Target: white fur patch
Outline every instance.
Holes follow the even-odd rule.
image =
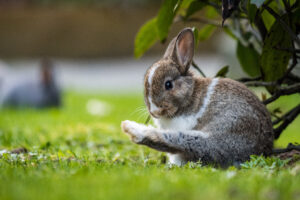
[[[214,78],[208,87],[206,95],[204,98],[203,103],[198,112],[194,114],[190,115],[184,115],[176,117],[171,119],[167,118],[154,119],[154,122],[157,127],[161,129],[172,130],[178,130],[180,131],[191,130],[197,125],[198,121],[198,119],[202,117],[206,110],[210,102],[211,97],[214,91],[214,89],[218,82],[218,78]],[[202,134],[207,136],[205,133]]]
[[[153,66],[150,70],[148,78],[148,82],[150,89],[152,85],[152,80],[156,70],[159,66],[158,64],[157,64]],[[148,96],[148,100],[150,105],[150,112],[152,112],[152,113],[160,109],[153,103],[150,93]]]
[[[126,120],[122,122],[121,126],[124,132],[132,137],[132,140],[137,143],[142,141],[145,136],[145,132],[148,128],[147,126],[140,124],[137,123],[133,121]]]
[[[208,87],[206,95],[203,101],[203,104],[200,109],[196,116],[197,120],[199,118],[201,118],[210,102],[211,96],[213,94],[214,90],[215,87],[218,82],[218,78],[213,78],[209,86]]]
[[[151,87],[153,76],[156,70],[159,66],[157,63],[156,65],[152,66],[149,73],[148,79],[148,83],[150,87]]]
[[[150,106],[150,112],[154,113],[155,112],[159,110],[159,108],[152,102],[152,98],[149,96],[148,98]]]

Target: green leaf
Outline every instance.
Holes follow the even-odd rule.
[[[158,36],[161,41],[164,41],[168,35],[169,29],[177,12],[177,11],[180,6],[181,1],[179,0],[164,0],[160,8],[159,12],[157,16],[156,27],[157,25]]]
[[[217,72],[218,73],[214,76],[217,77],[226,77],[226,73],[227,74],[229,70],[229,66],[227,65],[223,67]]]
[[[220,15],[219,14],[215,8],[213,7],[208,6],[206,9],[205,16],[206,17],[212,19],[216,18]]]
[[[159,39],[158,37],[156,25],[156,18],[153,18],[144,24],[140,29],[136,36],[135,41],[135,45],[134,54],[136,58],[137,58],[141,57],[144,53],[146,51]]]
[[[212,25],[208,24],[204,26],[203,26],[199,32],[198,33],[198,40],[201,41],[208,40],[206,39],[210,38],[214,31],[215,31],[216,27]]]
[[[256,5],[252,4],[249,4],[248,7],[248,17],[251,23],[253,23],[254,22],[257,11],[257,9]]]
[[[199,39],[198,38],[199,32],[197,28],[194,27],[192,28],[195,40],[195,47],[197,47],[199,43]]]
[[[261,14],[261,16],[267,30],[270,31],[270,29],[274,23],[275,21],[275,19],[268,11],[264,10]]]
[[[251,5],[252,4],[254,4],[258,7],[256,8],[260,8],[260,7],[264,2],[266,0],[250,0]]]
[[[285,29],[283,29],[279,21],[276,21],[271,28],[265,39],[261,57],[260,60],[260,64],[263,73],[263,77],[265,81],[274,81],[281,77],[285,72],[287,68],[289,61],[291,57],[291,53],[286,51],[280,50],[281,49],[291,48],[292,44],[292,40],[291,40],[290,36]],[[281,18],[289,25],[287,15],[286,15]],[[269,90],[270,92],[270,87]]]
[[[191,2],[191,3],[187,9],[186,13],[184,17],[186,19],[188,18],[195,13],[205,7],[206,4],[200,1],[195,1]]]
[[[191,3],[195,1],[196,0],[183,0],[180,6],[181,9],[187,9],[189,7]]]
[[[247,47],[245,46],[239,41],[237,45],[237,47],[236,51],[238,59],[243,70],[245,72],[250,76],[253,77],[259,76],[260,75],[259,60],[259,54],[254,48],[251,44]]]

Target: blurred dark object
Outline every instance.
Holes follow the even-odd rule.
[[[223,26],[226,19],[229,18],[233,11],[238,8],[238,3],[239,5],[240,0],[222,0],[222,18],[223,18],[222,22],[222,26]]]
[[[13,154],[17,154],[28,153],[28,150],[24,147],[21,147],[14,149],[10,152]]]
[[[41,61],[40,74],[39,79],[33,80],[29,80],[25,78],[16,82],[10,82],[4,79],[4,81],[7,81],[7,84],[2,84],[0,100],[2,107],[19,108],[36,108],[57,107],[61,105],[61,93],[56,83],[55,78],[53,71],[53,66],[52,62],[48,59],[44,59]]]

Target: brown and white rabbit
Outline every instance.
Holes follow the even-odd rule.
[[[253,93],[242,84],[233,80],[225,78],[202,78],[192,73],[189,67],[193,57],[194,51],[194,36],[191,28],[186,28],[179,33],[170,43],[162,59],[155,63],[147,70],[144,80],[144,91],[145,101],[157,127],[147,126],[130,121],[123,121],[121,125],[123,131],[128,134],[134,143],[145,145],[157,150],[169,153],[169,162],[172,164],[181,165],[189,161],[200,161],[204,164],[209,164],[218,165],[224,167],[246,161],[252,154],[261,155],[259,154],[267,155],[272,152],[273,142],[273,135],[271,119],[269,114],[265,107]]]

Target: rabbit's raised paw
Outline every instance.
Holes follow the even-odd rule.
[[[140,143],[145,138],[147,129],[149,129],[150,128],[144,125],[140,124],[139,124],[133,121],[126,120],[121,123],[121,127],[123,132],[130,136],[131,140],[136,143]]]

